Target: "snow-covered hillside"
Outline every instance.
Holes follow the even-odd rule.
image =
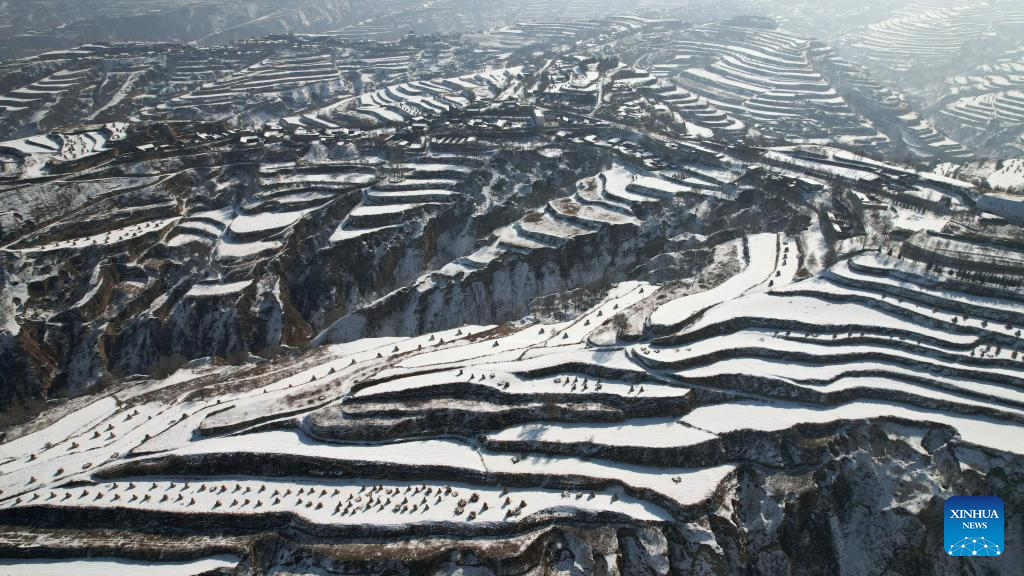
[[[534,1],[413,0],[180,3],[98,0],[92,17],[69,5],[60,21],[19,0],[0,1],[0,50],[20,57],[0,62],[0,404],[0,574],[115,574],[601,576],[692,574],[1017,574],[1024,533],[1008,518],[1004,557],[970,565],[943,550],[942,505],[948,496],[999,495],[1009,512],[1024,510],[1024,197],[1021,193],[1018,6],[999,0],[968,6],[942,0],[912,7],[897,3]]]

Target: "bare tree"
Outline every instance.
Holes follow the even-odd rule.
[[[625,315],[621,313],[614,316],[611,320],[611,325],[614,329],[618,338],[625,338],[628,334],[629,326],[629,322]]]
[[[891,234],[894,228],[893,218],[890,212],[886,210],[884,211],[876,210],[870,212],[868,236],[868,243],[879,249],[883,249],[888,242]]]

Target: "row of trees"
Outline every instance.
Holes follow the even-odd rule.
[[[1024,276],[1018,276],[998,274],[988,272],[949,267],[944,266],[928,262],[926,265],[926,270],[932,272],[956,277],[958,279],[978,283],[986,284],[1008,288],[1019,288],[1024,287]]]

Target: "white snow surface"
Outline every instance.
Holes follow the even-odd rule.
[[[852,420],[885,417],[894,417],[916,422],[931,422],[948,425],[956,429],[965,441],[982,446],[986,446],[1024,456],[1024,427],[989,418],[961,416],[888,402],[856,401],[832,407],[822,407],[785,402],[762,402],[751,400],[699,407],[681,419],[686,423],[715,435],[742,430],[774,431],[786,429],[801,423],[822,423],[840,420]]]
[[[651,324],[669,326],[677,325],[686,322],[702,311],[711,307],[738,297],[749,291],[759,284],[768,280],[776,266],[779,238],[774,234],[758,234],[748,238],[749,258],[740,272],[716,287],[706,291],[689,295],[667,302],[654,311],[650,318]],[[742,261],[742,253],[737,255]]]
[[[600,445],[622,447],[645,447],[665,448],[691,445],[716,438],[713,434],[683,425],[671,418],[650,418],[630,420],[620,423],[598,424],[570,423],[533,423],[510,427],[498,432],[489,434],[488,439],[500,441],[566,443],[586,443]]]
[[[399,442],[383,445],[334,445],[319,443],[297,431],[267,431],[231,437],[215,438],[194,442],[173,452],[179,456],[210,455],[238,453],[280,454],[318,458],[335,462],[374,463],[385,466],[460,468],[480,474],[495,473],[563,476],[572,475],[605,480],[617,480],[634,487],[651,489],[683,505],[692,505],[705,499],[734,467],[727,465],[704,469],[688,469],[656,468],[595,459],[583,460],[573,457],[530,455],[515,461],[508,455],[473,448],[468,444],[453,440],[422,440]],[[673,482],[672,477],[682,477],[682,482]]]
[[[239,557],[228,555],[222,555],[193,561],[171,562],[153,562],[113,558],[96,557],[72,559],[0,559],[0,574],[7,576],[189,576],[210,572],[219,569],[231,569],[239,563]]]

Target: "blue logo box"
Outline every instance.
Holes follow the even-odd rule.
[[[948,556],[1002,556],[1004,549],[1004,504],[1000,498],[991,496],[976,497],[956,496],[946,500],[944,508],[944,550]]]

